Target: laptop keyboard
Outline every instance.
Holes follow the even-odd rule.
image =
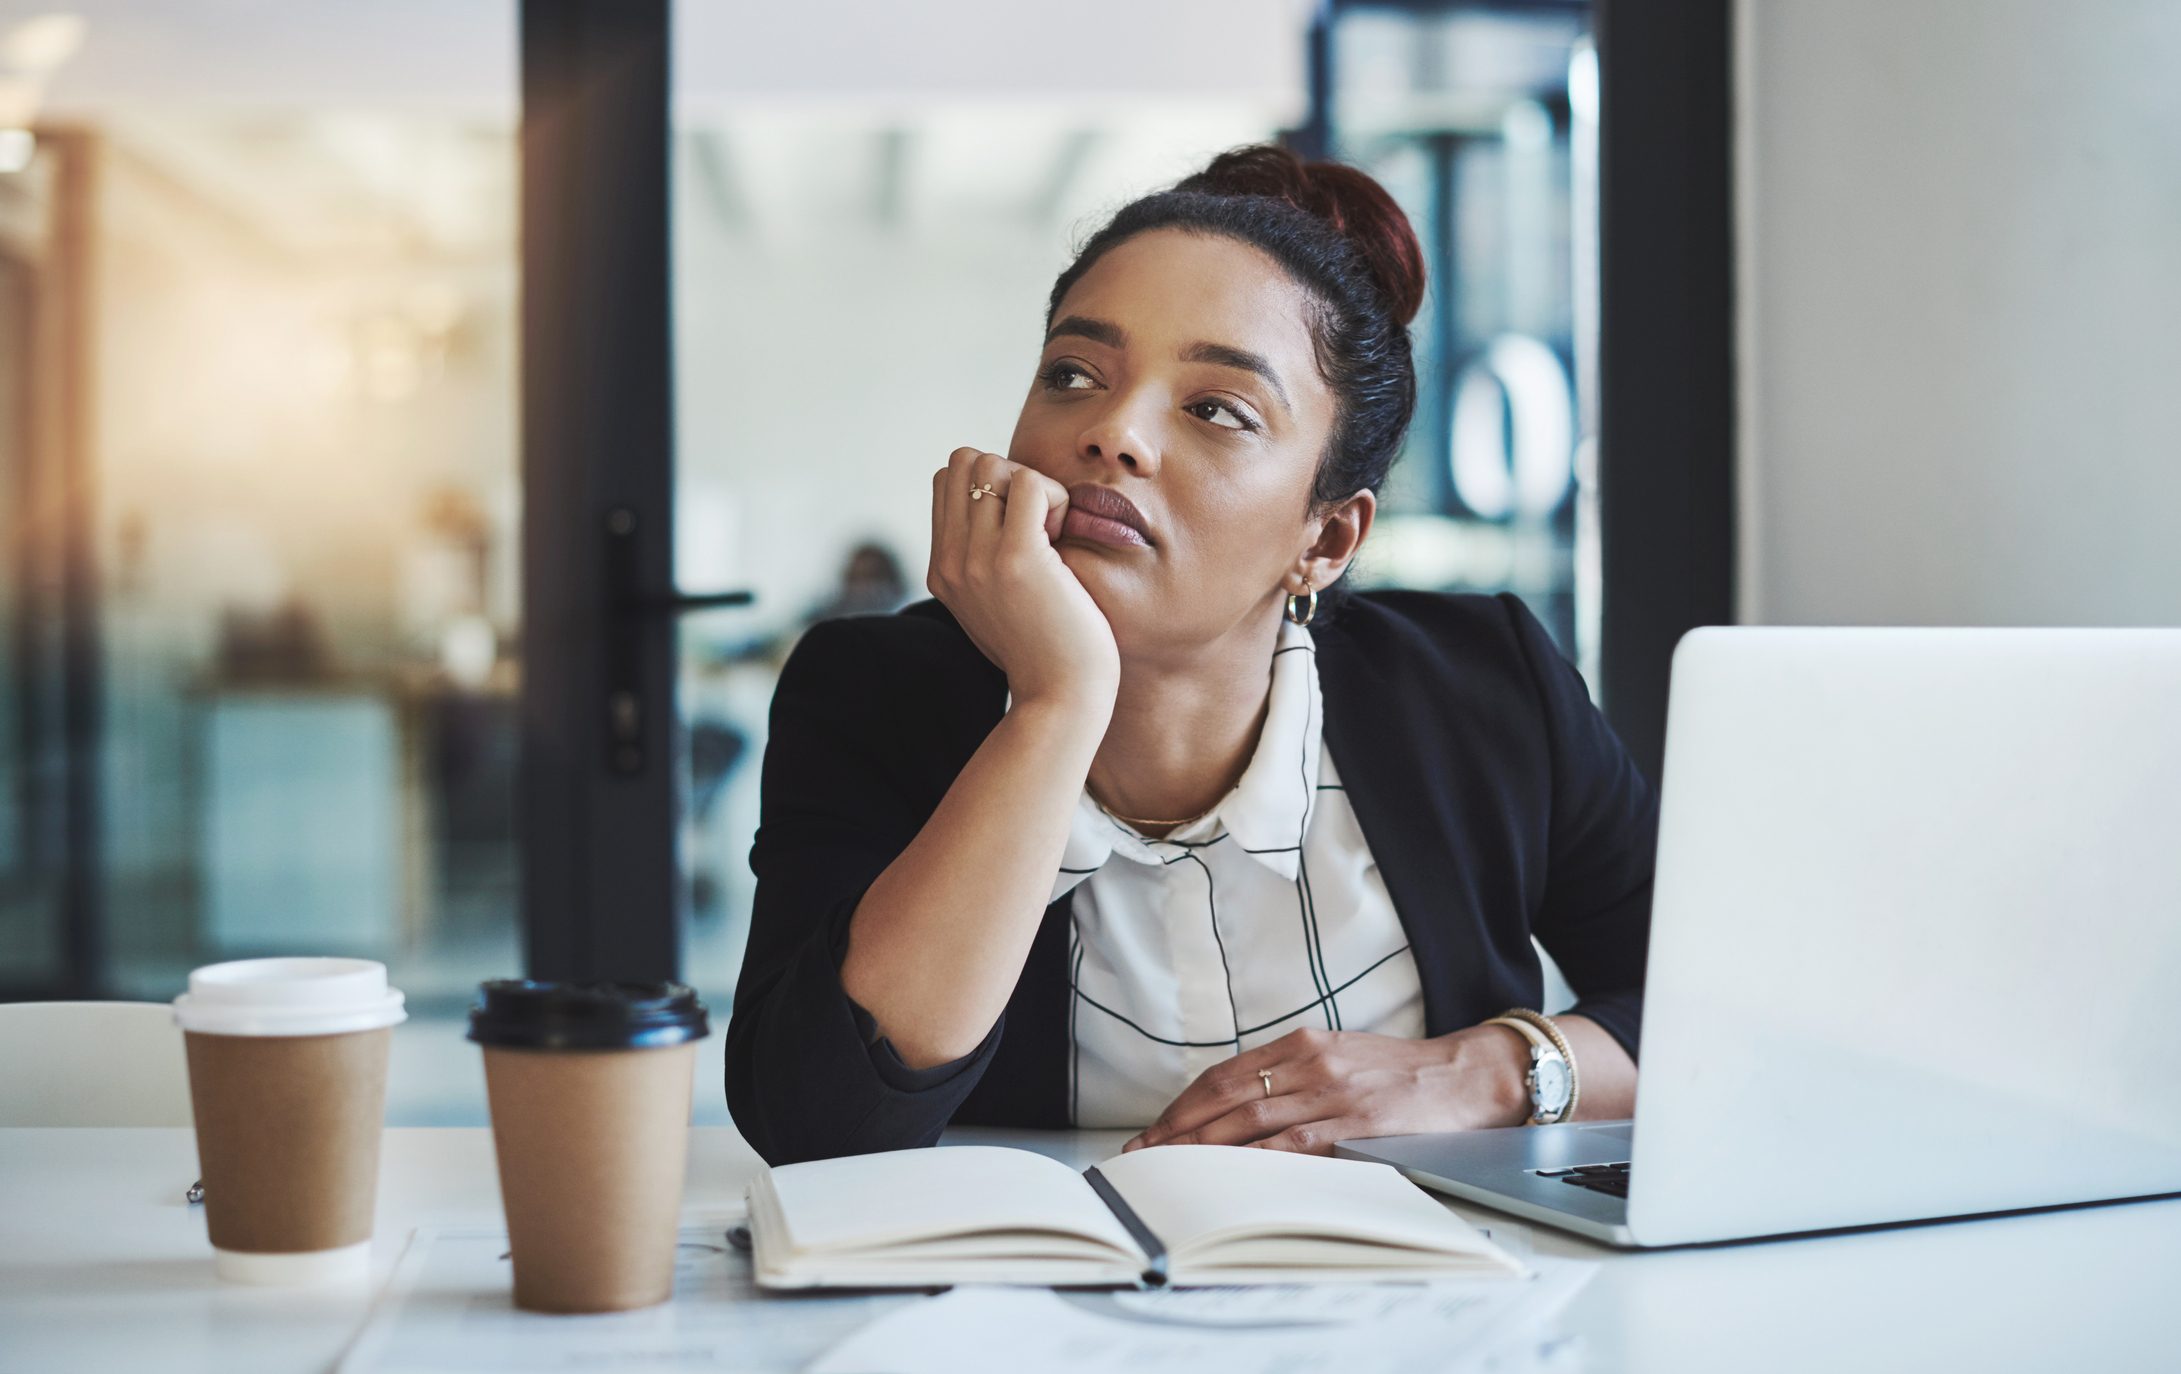
[[[1578,1166],[1561,1169],[1543,1169],[1536,1171],[1539,1177],[1557,1178],[1564,1183],[1623,1199],[1627,1199],[1631,1164],[1625,1162]]]

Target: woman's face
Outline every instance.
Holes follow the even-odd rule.
[[[1123,656],[1178,655],[1270,613],[1306,568],[1319,588],[1331,583],[1370,523],[1369,493],[1331,513],[1313,510],[1312,486],[1335,416],[1335,396],[1317,371],[1308,323],[1309,297],[1268,254],[1237,240],[1165,228],[1140,234],[1103,255],[1062,299],[1006,456],[1072,489],[1070,509],[1056,548],[1110,620]],[[1119,493],[1140,513],[1140,534],[1094,512],[1104,493]]]

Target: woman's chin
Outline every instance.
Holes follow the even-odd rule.
[[[1118,622],[1127,618],[1144,595],[1143,577],[1136,569],[1121,565],[1111,555],[1112,551],[1085,542],[1066,541],[1055,546],[1063,562],[1076,577],[1109,620]]]

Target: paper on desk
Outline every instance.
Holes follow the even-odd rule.
[[[881,1316],[815,1361],[807,1374],[1015,1374],[1023,1369],[1058,1374],[1126,1369],[1132,1374],[1312,1374],[1328,1368],[1422,1374],[1557,1367],[1567,1346],[1549,1341],[1544,1328],[1597,1268],[1594,1263],[1535,1257],[1536,1277],[1526,1282],[1448,1281],[1425,1284],[1186,1289],[1148,1292],[1072,1293],[1020,1288],[963,1287]]]
[[[684,1224],[671,1302],[635,1312],[587,1316],[551,1316],[514,1309],[505,1230],[481,1228],[419,1228],[359,1339],[339,1367],[339,1374],[450,1374],[454,1371],[549,1371],[636,1368],[650,1371],[800,1371],[821,1352],[867,1322],[918,1300],[901,1295],[784,1297],[764,1296],[754,1286],[748,1256],[727,1245],[724,1232],[742,1217],[724,1214]]]

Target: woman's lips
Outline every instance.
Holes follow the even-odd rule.
[[[1133,527],[1116,520],[1071,506],[1064,514],[1060,538],[1076,537],[1095,543],[1118,547],[1149,547],[1148,541]]]

